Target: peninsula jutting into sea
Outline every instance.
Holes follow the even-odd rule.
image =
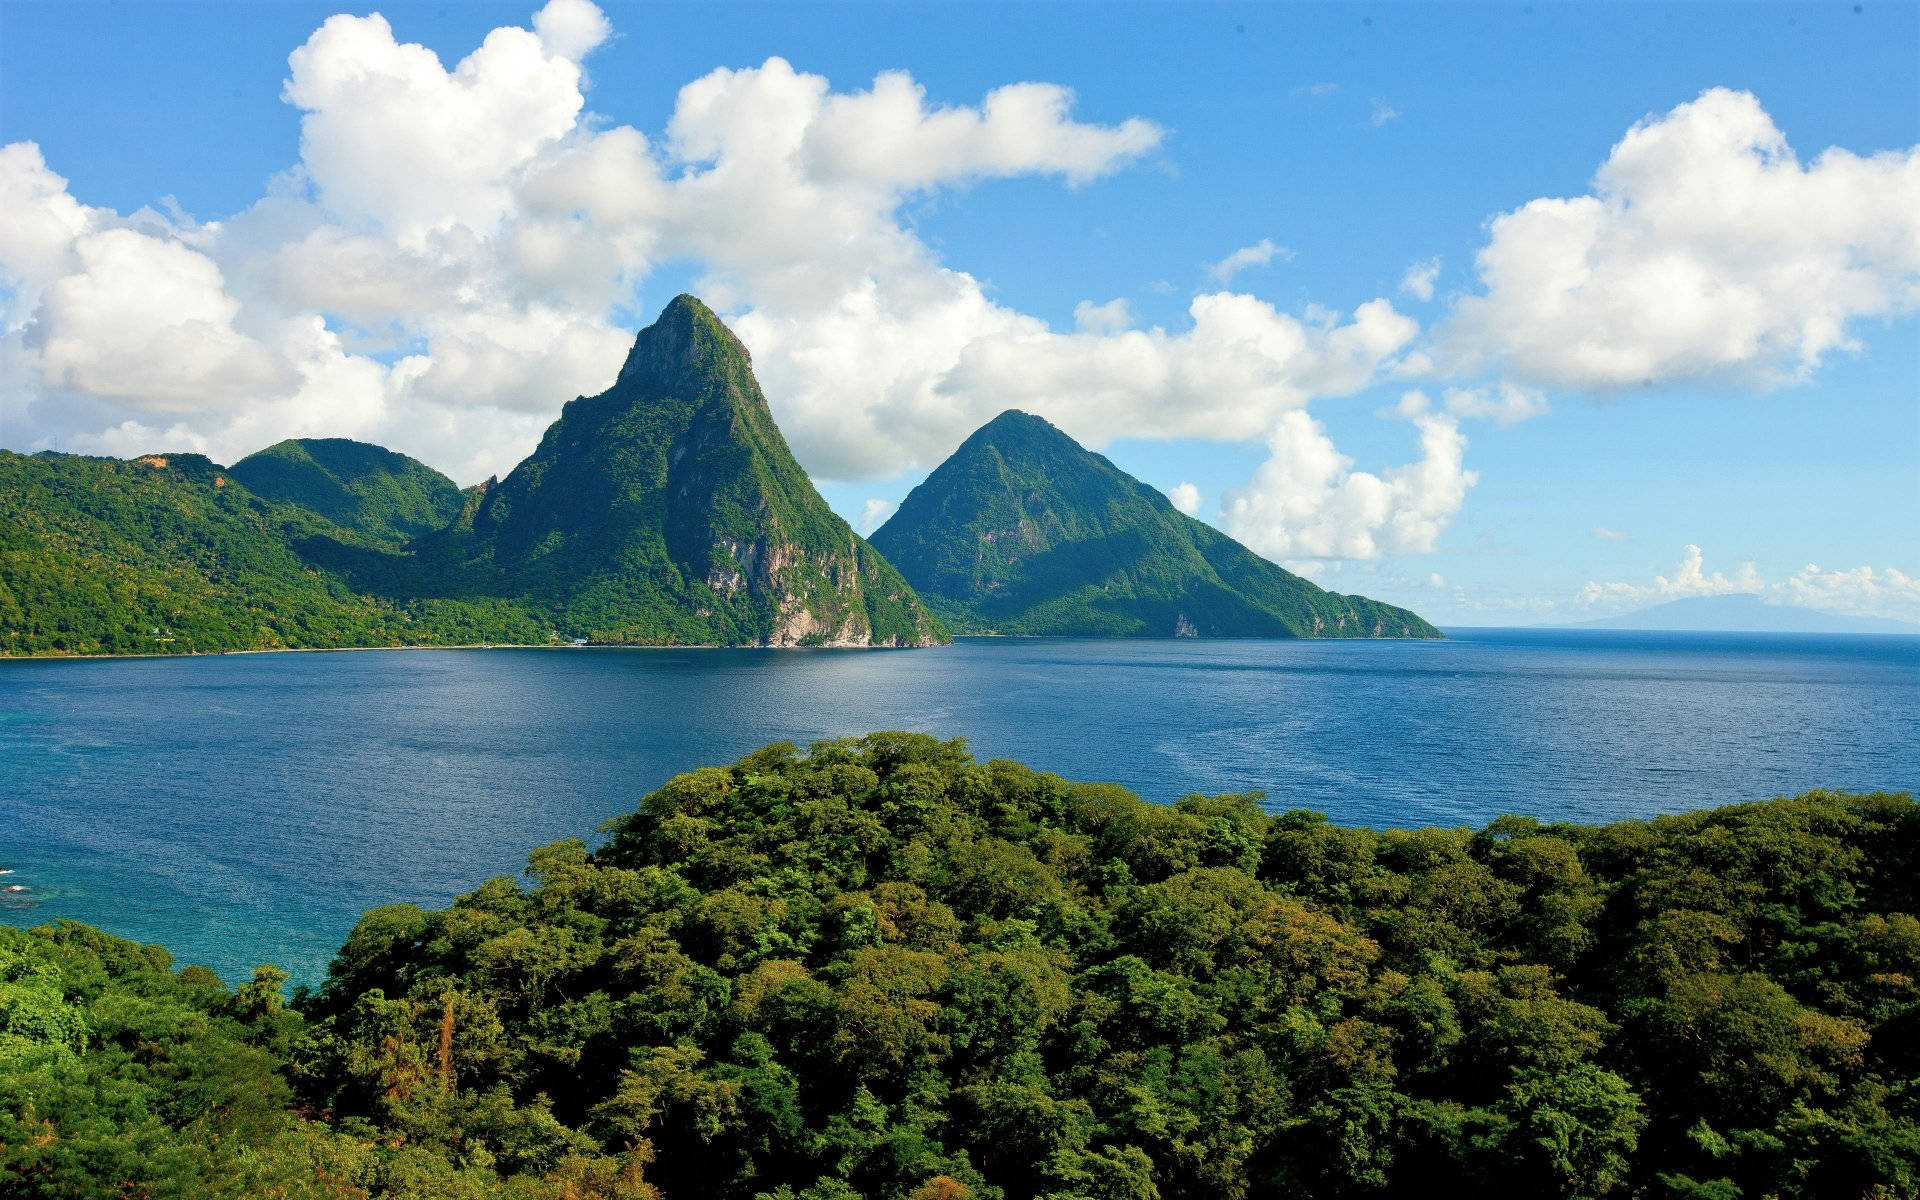
[[[509,474],[463,490],[425,464],[375,446],[332,438],[281,442],[224,468],[197,454],[152,453],[125,460],[0,451],[0,654],[38,655],[491,644],[908,647],[942,644],[953,630],[1088,636],[1439,637],[1438,629],[1405,609],[1327,591],[1258,557],[1036,418],[1009,412],[969,439],[879,534],[908,576],[832,512],[787,448],[739,341],[696,297],[680,295],[640,335],[608,391],[569,402],[531,455]]]

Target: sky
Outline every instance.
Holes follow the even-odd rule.
[[[867,532],[972,430],[1009,406],[1034,411],[1266,556],[1331,588],[1404,604],[1446,626],[1576,621],[1686,596],[1744,592],[1830,611],[1920,620],[1920,4],[781,5],[170,3],[0,0],[0,447],[118,455],[197,450],[225,463],[287,436],[361,437],[416,455],[466,484],[511,470],[569,398],[605,389],[638,329],[679,291],[699,293],[740,333],[793,450],[838,512]]]

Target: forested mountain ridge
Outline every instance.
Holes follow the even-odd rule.
[[[129,460],[0,451],[0,654],[166,653],[285,648],[547,641],[551,631],[537,616],[496,599],[364,594],[317,561],[343,555],[405,563],[307,508],[267,501],[253,493],[228,470],[194,454],[152,454]]]
[[[398,549],[417,536],[445,527],[461,513],[462,491],[451,479],[413,458],[378,446],[342,438],[288,439],[241,459],[227,473],[264,499],[307,509],[382,546]]]
[[[402,905],[370,911],[344,944],[323,986],[282,1007],[277,971],[229,993],[205,972],[80,926],[0,933],[0,1177],[21,1197],[240,1196],[570,1200],[1185,1200],[1270,1196],[1423,1196],[1909,1198],[1920,1192],[1920,811],[1909,796],[1820,794],[1598,827],[1502,818],[1483,829],[1355,830],[1232,795],[1153,806],[1114,786],[1075,784],[916,734],[878,734],[799,750],[785,744],[674,779],[613,825],[598,851],[569,840],[533,853],[526,883],[499,878],[437,913]]]
[[[448,563],[601,642],[924,646],[946,637],[900,574],[828,507],[789,450],[754,377],[747,349],[701,301],[683,294],[641,333],[609,391],[569,402],[532,455],[481,496],[468,519],[421,544],[423,559]]]
[[[570,402],[536,451],[505,479],[463,492],[444,476],[405,455],[345,439],[286,440],[224,469],[197,454],[154,454],[128,460],[0,452],[0,654],[134,653],[583,640],[626,644],[918,646],[946,640],[945,632],[898,573],[828,508],[789,451],[753,378],[746,350],[699,300],[681,296],[640,336],[610,391]]]
[[[1176,510],[1161,492],[1128,475],[1039,417],[1010,409],[974,433],[906,499],[871,540],[945,620],[960,632],[1075,636],[1440,637],[1439,631],[1414,613],[1362,597],[1333,594],[1251,552],[1225,534]]]

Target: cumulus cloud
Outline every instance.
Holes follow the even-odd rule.
[[[578,62],[612,35],[612,26],[598,7],[586,0],[551,0],[533,18],[534,30],[549,54]]]
[[[1912,311],[1920,302],[1920,147],[1862,157],[1836,147],[1803,164],[1753,94],[1719,88],[1630,128],[1595,175],[1589,195],[1536,200],[1495,218],[1475,264],[1483,291],[1458,302],[1444,340],[1457,364],[1494,369],[1524,384],[1606,391],[1674,380],[1761,386],[1803,377],[1832,352],[1855,347],[1850,328],[1860,320]]]
[[[1208,265],[1206,269],[1209,277],[1223,285],[1243,270],[1269,264],[1277,258],[1283,261],[1292,260],[1295,251],[1277,244],[1271,238],[1263,238],[1259,242],[1237,249],[1218,261]]]
[[[1440,259],[1435,257],[1413,263],[1408,268],[1399,285],[1401,292],[1423,302],[1430,301],[1433,297],[1441,265]]]
[[[1293,451],[1306,404],[1352,393],[1397,370],[1420,328],[1385,299],[1292,313],[1226,288],[1194,297],[1180,326],[1140,328],[1125,300],[1080,304],[1068,330],[994,300],[974,276],[943,263],[901,214],[916,196],[1019,175],[1083,186],[1143,160],[1165,136],[1147,119],[1078,120],[1070,90],[1038,82],[995,88],[971,106],[936,102],[907,74],[892,71],[849,93],[776,57],[749,69],[718,69],[685,85],[659,134],[587,120],[582,60],[612,34],[603,14],[585,0],[552,0],[523,28],[497,28],[458,63],[399,40],[382,17],[333,16],[291,54],[283,98],[301,113],[300,159],[255,205],[217,221],[112,212],[81,204],[29,143],[0,150],[6,366],[30,385],[4,409],[12,440],[132,452],[165,443],[232,459],[286,435],[345,435],[383,441],[471,479],[510,468],[564,401],[610,383],[632,334],[615,315],[666,299],[641,295],[656,264],[670,258],[697,263],[700,290],[742,334],[789,441],[814,476],[840,480],[887,477],[940,461],[967,433],[1011,404],[1039,413],[1096,447],[1118,437],[1265,440]],[[1411,499],[1394,499],[1368,528],[1375,548],[1422,543]],[[1223,260],[1221,276],[1289,253],[1268,238]],[[1427,494],[1415,467],[1381,478],[1391,496]],[[1319,546],[1359,541],[1315,533],[1268,535],[1269,545]],[[1351,496],[1376,477],[1341,467],[1326,485]]]
[[[1814,564],[1809,564],[1769,590],[1782,603],[1847,614],[1878,616],[1909,621],[1920,621],[1920,576],[1909,575],[1895,568],[1876,569],[1868,566],[1842,570],[1825,570]]]
[[[152,237],[127,229],[110,229],[76,238],[72,245],[76,269],[46,287],[30,341],[39,349],[39,366],[52,386],[125,402],[150,412],[188,412],[206,408],[227,408],[290,386],[295,375],[262,344],[233,327],[241,305],[227,293],[217,264],[177,241]]]
[[[397,42],[384,16],[333,16],[291,55],[283,99],[301,110],[301,160],[324,208],[347,223],[382,228],[404,245],[421,245],[432,232],[463,226],[478,233],[491,230],[513,210],[513,178],[548,147],[573,130],[584,102],[579,65],[527,29],[495,28],[474,52],[448,72],[434,52],[418,44]],[[535,18],[538,23],[558,6],[569,11],[581,8],[579,0],[557,0]],[[577,15],[557,18],[570,37],[577,34]]]
[[[1125,329],[1132,325],[1134,320],[1128,301],[1122,297],[1097,305],[1089,301],[1081,301],[1076,305],[1074,313],[1076,330],[1084,333],[1105,334]]]
[[[1318,421],[1302,410],[1284,413],[1268,442],[1271,457],[1257,469],[1249,485],[1226,492],[1221,510],[1226,531],[1258,552],[1276,559],[1336,558],[1375,559],[1385,554],[1429,553],[1464,502],[1466,493],[1477,481],[1477,473],[1464,467],[1466,440],[1452,416],[1420,410],[1408,416],[1419,433],[1420,460],[1376,474],[1353,470],[1353,459],[1339,452]]]
[[[1196,516],[1202,507],[1203,497],[1198,487],[1191,482],[1182,481],[1169,490],[1167,494],[1170,501],[1177,510],[1188,516]]]
[[[890,516],[897,507],[897,502],[879,498],[870,498],[864,502],[857,527],[860,534],[866,536],[877,530]]]
[[[1744,562],[1734,574],[1706,570],[1702,548],[1691,544],[1683,548],[1681,560],[1670,574],[1656,576],[1650,584],[1589,582],[1578,595],[1577,604],[1588,609],[1620,610],[1689,597],[1741,594],[1756,595],[1768,603],[1792,605],[1848,615],[1873,616],[1912,621],[1920,620],[1920,578],[1893,568],[1860,567],[1831,571],[1810,563],[1784,579],[1765,579],[1751,562]]]
[[[1442,398],[1448,413],[1464,419],[1487,419],[1504,428],[1547,412],[1545,395],[1538,390],[1508,383],[1475,388],[1448,388],[1443,391]]]

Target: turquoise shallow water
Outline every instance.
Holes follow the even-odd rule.
[[[356,652],[134,660],[0,662],[0,865],[14,870],[0,880],[0,918],[17,924],[74,916],[235,975],[270,960],[313,982],[363,909],[402,900],[437,906],[493,875],[518,872],[528,850],[562,836],[585,836],[677,771],[729,761],[761,744],[902,728],[967,738],[978,755],[1014,758],[1073,778],[1117,781],[1156,801],[1191,792],[1265,790],[1271,807],[1316,807],[1342,822],[1377,825],[1480,823],[1503,812],[1598,822],[1821,788],[1909,790],[1920,787],[1920,638],[1465,630],[1440,643],[977,640],[934,651],[520,651]]]

